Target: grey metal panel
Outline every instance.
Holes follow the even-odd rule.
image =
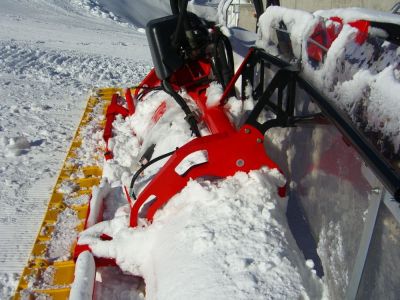
[[[399,299],[400,291],[400,262],[399,258],[400,248],[400,225],[386,205],[381,205],[375,229],[363,274],[359,290],[358,289],[357,299]]]
[[[344,299],[359,246],[364,225],[365,214],[369,205],[368,201],[371,188],[370,184],[363,174],[364,165],[358,154],[344,142],[340,133],[333,126],[306,127],[283,130],[277,128],[271,139],[281,142],[279,146],[269,147],[268,153],[282,166],[291,183],[291,194],[302,206],[318,246],[317,250],[322,262],[325,275],[323,279],[328,287],[329,295],[332,299]],[[308,105],[304,103],[303,110]]]
[[[318,245],[318,253],[322,261],[325,275],[323,279],[328,288],[330,299],[344,299],[348,290],[348,298],[353,299],[357,292],[358,283],[361,276],[371,237],[378,205],[370,205],[377,196],[375,188],[383,186],[374,174],[366,165],[353,148],[349,147],[344,138],[333,125],[312,125],[311,126],[288,129],[273,129],[267,134],[275,144],[267,144],[267,151],[282,167],[290,182],[292,197],[302,206],[314,237]],[[296,108],[297,112],[306,114],[317,110],[307,96],[298,91],[300,100]],[[392,249],[393,253],[399,253],[399,249]]]

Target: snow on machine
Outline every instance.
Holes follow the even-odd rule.
[[[122,128],[122,120],[143,114],[143,126],[135,132],[129,132],[133,140],[131,151],[135,145],[141,149],[134,155],[137,159],[119,170],[124,185],[123,192],[129,207],[129,227],[136,228],[150,224],[170,199],[182,191],[189,182],[198,178],[219,179],[264,168],[274,171],[280,176],[288,171],[287,167],[278,165],[265,150],[271,142],[266,132],[272,128],[333,124],[373,171],[396,202],[400,200],[400,176],[392,162],[398,158],[398,152],[382,151],[382,144],[368,138],[335,103],[317,88],[302,72],[301,59],[306,60],[311,68],[318,69],[326,62],[328,51],[345,26],[350,26],[355,33],[351,38],[355,45],[377,42],[370,33],[386,31],[385,41],[399,43],[399,35],[395,24],[362,19],[349,21],[338,16],[322,18],[314,22],[303,51],[299,55],[299,46],[290,34],[293,30],[282,16],[269,24],[275,33],[273,41],[279,53],[272,54],[258,47],[250,47],[235,71],[235,60],[230,40],[215,23],[207,21],[188,11],[188,0],[171,1],[172,15],[149,21],[146,31],[154,67],[138,86],[125,90],[114,88],[99,89],[91,97],[51,198],[47,212],[27,266],[22,276],[14,299],[48,297],[55,299],[83,299],[102,298],[95,290],[96,272],[101,268],[119,265],[114,258],[94,254],[89,244],[73,230],[81,232],[107,219],[119,210],[105,200],[116,188],[103,175],[103,156],[108,167],[122,157],[114,133]],[[121,274],[114,270],[111,275],[103,273],[104,281],[115,275],[144,293],[144,285],[141,279]],[[358,287],[366,257],[361,254],[357,256],[358,267],[351,277],[351,285]],[[160,137],[161,128],[179,126],[187,128],[178,138],[174,135]],[[299,110],[300,98],[311,98],[316,109],[312,112],[303,113]],[[281,197],[287,197],[289,186],[282,180],[278,180],[274,192]],[[98,241],[110,241],[114,238],[108,229],[94,232]],[[254,1],[258,18],[262,12],[262,1]],[[241,113],[237,115],[232,110],[232,102],[241,107]],[[346,295],[351,299],[357,289],[348,288]],[[57,252],[62,234],[62,240],[69,240]],[[149,99],[156,94],[159,99],[151,105]],[[254,104],[251,109],[243,110],[244,103]],[[127,185],[126,169],[130,177]],[[140,110],[147,104],[149,110]],[[368,243],[360,248],[368,249]],[[170,151],[161,153],[169,147]]]

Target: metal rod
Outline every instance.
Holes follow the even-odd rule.
[[[385,194],[387,193],[385,189],[381,188],[378,194],[373,189],[372,191],[375,195],[370,201],[367,215],[362,234],[360,243],[352,273],[346,293],[345,300],[352,300],[356,298],[359,286],[363,272],[368,253],[378,214],[380,205],[383,199]]]

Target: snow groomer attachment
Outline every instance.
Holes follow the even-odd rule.
[[[176,150],[156,158],[146,157],[147,162],[133,176],[130,188],[130,197],[131,209],[130,226],[136,227],[143,208],[146,207],[145,218],[151,222],[155,214],[165,203],[184,188],[190,179],[202,177],[214,177],[223,178],[234,175],[238,171],[248,172],[263,167],[280,169],[267,155],[264,148],[264,135],[268,127],[258,123],[256,118],[262,113],[262,107],[258,107],[244,124],[238,130],[230,121],[224,107],[228,97],[234,94],[234,85],[251,55],[251,51],[236,74],[233,74],[233,56],[230,42],[213,24],[201,19],[194,14],[187,12],[187,1],[181,1],[177,6],[172,5],[172,9],[176,14],[158,19],[149,22],[146,31],[155,67],[140,85],[136,88],[134,101],[152,89],[161,88],[177,102],[186,115],[186,120],[193,134],[196,138]],[[135,191],[135,181],[146,167],[171,155],[171,157],[141,193],[137,197]],[[217,81],[223,86],[224,92],[218,104],[211,106],[207,104],[206,91],[212,81]],[[209,133],[203,137],[199,129],[199,123],[205,124]],[[178,93],[184,89],[191,99],[185,99]],[[157,120],[164,111],[160,107],[153,118]],[[277,187],[281,196],[285,196],[285,187]]]
[[[139,86],[135,87],[133,98],[127,93],[125,97],[126,105],[123,104],[124,99],[119,93],[114,95],[106,113],[106,122],[103,137],[107,147],[105,159],[112,159],[113,155],[108,146],[108,142],[112,135],[112,125],[118,114],[125,118],[135,113],[135,107],[139,106],[149,92],[161,90],[172,97],[183,111],[192,134],[193,139],[179,148],[164,155],[153,158],[154,145],[150,145],[143,155],[143,166],[133,175],[129,191],[125,188],[126,196],[131,206],[130,226],[135,227],[140,224],[139,218],[151,222],[156,212],[185,187],[190,179],[202,177],[213,178],[223,178],[234,175],[238,171],[247,172],[265,167],[280,171],[278,165],[267,156],[264,146],[264,135],[266,128],[256,120],[262,109],[255,111],[249,119],[238,130],[231,122],[224,107],[229,96],[235,95],[234,86],[253,50],[249,54],[235,75],[233,68],[233,54],[229,40],[211,23],[201,19],[194,14],[187,12],[187,1],[171,2],[172,11],[176,14],[149,22],[146,31],[155,68],[147,76]],[[79,265],[71,292],[71,299],[80,299],[80,297],[91,297],[93,285],[81,285],[82,278],[93,283],[97,267],[112,266],[116,263],[108,258],[94,257],[94,264],[89,245],[79,244],[79,239],[74,255]],[[142,191],[137,193],[135,189],[135,182],[144,169],[156,162],[170,156],[168,160]],[[214,80],[223,86],[224,92],[218,103],[208,104],[206,90]],[[87,218],[94,215],[95,223],[102,221],[101,215],[101,206],[92,201]],[[167,107],[164,101],[156,110],[151,119],[155,124],[166,113]],[[278,194],[285,197],[285,186],[277,187]],[[114,238],[103,233],[100,238],[105,241]],[[88,227],[95,224],[91,221],[86,223]],[[94,198],[101,198],[101,190]],[[185,99],[180,91],[185,90]]]
[[[113,124],[115,120],[135,115],[150,93],[162,91],[173,99],[184,113],[186,122],[192,134],[191,140],[172,151],[159,156],[154,156],[155,145],[142,144],[141,166],[135,171],[129,170],[132,175],[130,187],[125,187],[124,192],[128,202],[129,224],[132,228],[151,223],[160,209],[186,186],[191,179],[204,178],[225,178],[239,172],[248,172],[262,168],[268,168],[281,172],[280,168],[266,153],[266,132],[273,127],[293,127],[305,124],[334,124],[348,141],[368,163],[398,202],[400,197],[400,182],[398,174],[388,165],[380,153],[374,149],[347,117],[336,106],[309,83],[300,73],[298,64],[292,62],[293,52],[285,24],[281,24],[281,33],[278,39],[290,60],[284,60],[257,48],[251,48],[235,74],[232,49],[229,41],[213,23],[206,21],[187,11],[188,0],[170,1],[173,15],[150,21],[147,26],[146,32],[154,65],[154,68],[134,91],[127,90],[124,98],[121,91],[113,91],[114,95],[108,95],[103,136],[106,146],[104,152],[106,161],[115,157],[109,148],[113,134]],[[112,258],[95,256],[88,244],[80,244],[78,239],[68,278],[75,277],[72,287],[62,292],[71,299],[96,299],[93,283],[101,266],[112,267],[117,264]],[[311,37],[314,41],[307,46],[307,57],[317,66],[322,63],[327,50],[341,28],[342,20],[332,19],[332,27],[317,27]],[[105,177],[93,188],[84,229],[103,221],[104,200],[112,188]],[[235,84],[240,77],[242,81],[240,94],[243,101],[251,97],[255,102],[254,108],[245,116],[239,126],[234,125],[227,112],[226,105],[230,97],[236,95]],[[141,191],[136,182],[145,169],[163,159],[167,159],[163,166],[157,171]],[[307,115],[297,113],[296,107],[299,94],[312,98],[317,108],[315,113]],[[221,97],[213,103],[209,102],[207,91],[212,82],[216,82],[224,88]],[[149,118],[153,125],[158,123],[170,108],[164,100]],[[114,238],[100,226],[95,238],[103,241],[109,241]],[[275,186],[280,197],[286,196],[286,186]],[[358,37],[366,37],[365,28],[361,27]],[[322,38],[328,34],[329,39]]]
[[[238,171],[247,172],[265,167],[281,171],[278,166],[265,152],[265,132],[274,127],[291,127],[303,124],[324,124],[332,122],[371,165],[387,186],[398,198],[399,190],[399,178],[384,161],[379,153],[371,148],[349,121],[336,107],[301,76],[297,64],[290,63],[256,48],[251,48],[235,74],[233,68],[232,50],[228,39],[211,23],[203,20],[186,10],[188,1],[172,2],[172,8],[174,15],[154,20],[149,23],[146,30],[153,61],[155,67],[135,90],[133,104],[138,107],[150,91],[162,90],[173,98],[186,115],[185,119],[192,133],[193,139],[175,150],[160,156],[153,157],[154,145],[149,146],[144,155],[144,162],[132,177],[130,188],[125,190],[130,206],[130,227],[136,227],[154,220],[155,215],[169,200],[186,186],[189,180],[199,178],[223,178],[234,175]],[[252,97],[257,103],[238,129],[234,126],[228,116],[224,106],[230,96],[235,95],[235,84],[241,75],[242,83],[241,98]],[[299,91],[313,98],[320,111],[309,115],[296,115],[296,95]],[[169,157],[167,161],[148,183],[144,189],[138,192],[135,184],[141,173],[149,166]],[[217,103],[208,104],[206,91],[212,81],[216,81],[222,85],[224,92]],[[169,107],[161,104],[151,119],[156,123]],[[115,263],[99,257],[95,257],[95,267]],[[78,245],[76,253],[77,258],[91,248],[86,245]],[[280,196],[285,196],[286,191],[285,186],[276,187]],[[114,238],[103,233],[99,239],[108,240]],[[287,53],[292,53],[291,44],[286,43]],[[122,117],[126,117],[129,113],[123,109]],[[89,263],[88,274],[92,274],[91,268]]]
[[[148,80],[153,84],[161,85],[166,92],[172,96],[185,112],[187,121],[193,133],[197,138],[178,149],[170,153],[171,157],[163,167],[136,199],[134,188],[135,179],[146,167],[159,159],[151,160],[133,176],[130,188],[131,194],[135,200],[132,205],[130,224],[133,227],[137,226],[140,211],[145,205],[147,211],[145,215],[146,219],[151,221],[158,209],[162,207],[167,201],[185,187],[189,180],[209,176],[221,178],[234,175],[238,171],[248,172],[265,166],[272,169],[279,168],[267,155],[264,148],[264,128],[255,126],[248,121],[243,124],[240,129],[236,129],[229,119],[224,108],[225,101],[234,91],[234,85],[244,67],[240,68],[237,74],[233,75],[233,55],[229,40],[216,29],[194,15],[186,12],[187,1],[182,1],[179,14],[151,21],[147,27],[147,34],[156,73]],[[206,90],[212,80],[216,80],[226,89],[218,104],[210,107],[207,103]],[[184,88],[196,105],[196,111],[191,111],[186,100],[177,93]],[[198,126],[199,121],[205,123],[211,135],[201,136]],[[261,113],[261,110],[253,113],[252,118],[256,119],[256,115]],[[285,194],[283,186],[280,190],[281,197]],[[245,59],[243,66],[247,63]]]

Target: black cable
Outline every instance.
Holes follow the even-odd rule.
[[[256,12],[257,22],[259,18],[264,11],[263,6],[263,1],[261,0],[253,0],[253,5],[255,9]],[[268,4],[268,1],[267,2]]]
[[[176,30],[172,36],[172,44],[177,50],[182,43],[185,37],[185,31],[187,24],[187,10],[188,0],[182,0],[180,1],[179,2],[179,13]]]
[[[172,151],[157,157],[149,161],[141,166],[136,172],[133,176],[131,180],[130,189],[131,195],[135,200],[137,199],[133,189],[134,185],[135,182],[139,175],[148,167],[156,162],[174,154],[176,150]]]
[[[280,1],[278,0],[267,0],[266,6],[267,8],[271,6],[280,6]]]
[[[137,101],[140,101],[143,96],[144,96],[150,92],[153,91],[162,90],[164,89],[160,86],[157,86],[153,87],[137,87],[140,88],[142,90],[139,94],[138,92],[137,99]]]
[[[227,85],[234,74],[234,65],[233,52],[232,47],[228,38],[221,33],[218,34],[214,41],[213,56],[214,60],[212,65],[213,71],[217,78],[217,79],[222,85],[224,89]]]
[[[139,86],[133,86],[128,88],[133,89],[140,89],[147,90],[151,90],[156,89],[161,87],[159,86],[152,87],[137,85]]]
[[[175,15],[179,14],[179,0],[170,0],[170,2],[171,12]]]
[[[225,83],[225,86],[229,83],[234,74],[234,63],[233,52],[232,47],[229,40],[225,35],[221,35],[220,40],[221,38],[224,50],[223,52],[223,49],[221,49],[223,53],[222,54],[225,58],[223,59],[222,68],[222,72]]]
[[[174,98],[174,99],[182,109],[186,115],[185,119],[188,123],[193,134],[197,137],[201,137],[201,135],[197,125],[197,121],[194,114],[193,113],[188,106],[184,99],[176,92],[174,90],[167,80],[163,80],[162,82],[162,86],[163,86],[165,92]]]

